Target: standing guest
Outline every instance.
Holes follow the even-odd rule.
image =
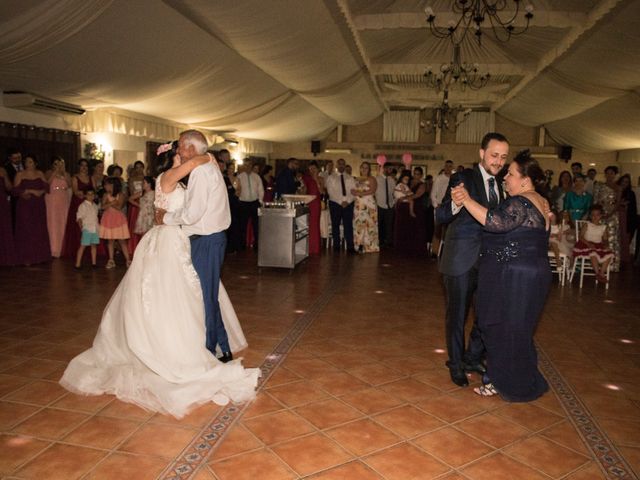
[[[574,177],[573,184],[573,190],[565,194],[563,210],[569,212],[571,221],[581,220],[587,217],[587,216],[594,197],[585,191],[585,182],[584,178],[580,173]]]
[[[433,183],[433,187],[431,191],[431,203],[433,206],[434,210],[438,208],[442,202],[446,193],[449,184],[450,178],[453,173],[453,160],[447,160],[444,165],[444,168],[442,172],[436,176]],[[435,224],[432,244],[431,248],[432,254],[437,255],[440,249],[440,244],[444,234],[445,225],[437,222]]]
[[[128,243],[128,248],[131,255],[133,255],[136,247],[141,237],[135,233],[135,227],[139,211],[139,199],[142,198],[145,167],[143,161],[135,161],[128,177],[128,193],[127,216],[128,227],[130,232],[130,237]]]
[[[33,155],[27,155],[24,160],[24,169],[16,174],[12,194],[17,197],[15,241],[18,263],[28,265],[49,261],[51,257],[51,252],[47,226],[47,216],[44,195],[49,191],[49,185],[42,171],[38,170],[36,160]]]
[[[52,257],[57,258],[61,256],[62,249],[69,208],[71,200],[71,178],[65,169],[65,161],[61,157],[55,156],[52,162],[52,169],[48,172],[49,192],[45,196],[45,200],[47,215],[47,224],[49,236],[51,253]]]
[[[573,185],[573,181],[570,171],[563,170],[559,176],[558,185],[552,189],[551,196],[551,202],[552,208],[559,212],[563,211],[564,207],[564,201],[566,194],[572,191]]]
[[[287,161],[287,166],[276,176],[276,197],[279,198],[286,194],[295,194],[300,186],[296,178],[296,172],[298,168],[298,162],[296,158],[289,158]]]
[[[275,188],[275,180],[272,173],[273,167],[269,165],[265,165],[261,173],[261,177],[263,185],[264,194],[263,198],[263,202],[272,202],[274,198]]]
[[[247,232],[248,222],[251,221],[254,243],[254,248],[258,248],[258,210],[264,196],[264,190],[262,180],[257,171],[259,168],[259,164],[253,164],[248,161],[244,166],[244,171],[238,174],[236,178],[237,184],[237,191],[239,198],[239,206],[238,210],[239,216],[239,231],[241,243],[240,248],[244,250],[247,240]]]
[[[79,172],[71,178],[71,183],[72,193],[71,202],[68,213],[66,226],[62,250],[62,256],[66,258],[75,258],[78,249],[80,245],[81,232],[76,221],[76,216],[78,207],[84,200],[84,195],[87,190],[95,190],[92,179],[89,174],[89,162],[85,159],[80,159],[78,163]]]
[[[346,165],[345,168],[345,173],[351,176],[353,176],[352,170],[352,166],[350,165]]]
[[[7,152],[7,162],[3,165],[8,176],[9,181],[14,184],[16,174],[24,169],[22,161],[22,155],[19,150],[11,148]],[[12,227],[15,232],[16,205],[19,198],[12,196],[10,200],[11,206],[11,211]]]
[[[101,160],[95,160],[90,168],[91,172],[91,177],[93,185],[96,190],[96,198],[100,198],[100,197],[103,192],[103,183],[107,176],[104,173],[104,162]]]
[[[405,203],[408,205],[408,211],[410,216],[414,218],[416,217],[414,210],[413,192],[410,187],[411,177],[411,172],[408,170],[404,170],[401,174],[397,184],[394,190],[394,196],[397,202],[396,206],[399,211],[400,204]],[[399,236],[405,236],[407,232],[406,230],[412,230],[403,228],[403,232],[398,233]]]
[[[326,160],[324,171],[320,172],[320,176],[326,181],[326,180],[334,171],[334,164],[332,160]]]
[[[613,252],[607,248],[607,232],[606,225],[602,223],[602,206],[595,204],[590,209],[590,220],[580,232],[580,237],[576,243],[573,252],[573,256],[589,256],[595,275],[599,282],[606,284],[608,280],[606,275],[608,267],[613,258]]]
[[[433,238],[435,224],[434,219],[434,210],[433,206],[431,202],[431,194],[433,187],[433,176],[428,174],[425,178],[425,195],[423,196],[424,200],[425,214],[425,226],[426,240],[428,245],[431,245]]]
[[[388,164],[384,164],[384,166],[380,168],[381,172],[376,178],[376,198],[378,218],[378,235],[380,247],[391,247],[393,244],[393,232],[395,205],[394,191],[396,186],[396,181],[391,172],[392,167]]]
[[[619,190],[619,211],[621,261],[627,263],[631,260],[630,248],[630,244],[637,228],[636,221],[637,214],[635,193],[631,187],[631,178],[629,174],[625,174],[620,177],[617,183]]]
[[[76,215],[76,219],[81,230],[81,242],[76,257],[75,268],[80,270],[85,247],[90,246],[91,262],[93,267],[96,267],[97,257],[97,246],[100,242],[98,231],[98,207],[95,201],[96,193],[92,190],[85,191],[85,199],[79,207]]]
[[[314,255],[320,253],[321,246],[320,229],[321,201],[321,196],[324,190],[324,181],[320,174],[317,162],[314,160],[309,163],[309,171],[303,176],[303,180],[306,187],[307,194],[314,196],[314,199],[308,203],[309,211],[309,254]]]
[[[227,191],[231,218],[231,222],[229,227],[226,232],[227,234],[227,240],[226,253],[233,253],[239,250],[241,246],[239,214],[239,200],[236,188],[237,184],[234,165],[233,163],[228,163],[225,170],[220,170],[224,172],[224,180]]]
[[[578,176],[583,176],[582,169],[583,168],[581,163],[579,162],[573,162],[571,165],[571,172],[572,176],[574,179]]]
[[[590,168],[587,172],[587,177],[585,181],[586,183],[585,189],[589,194],[593,195],[594,186],[596,182],[595,181],[596,175],[597,177],[597,172],[595,168]]]
[[[609,248],[614,252],[614,258],[611,264],[611,271],[618,272],[620,268],[620,239],[619,204],[620,198],[619,189],[616,180],[619,171],[616,165],[605,167],[605,182],[597,182],[594,187],[593,203],[601,206],[603,210],[603,221],[607,226],[607,235]]]
[[[353,232],[354,197],[351,192],[355,187],[355,182],[353,178],[345,172],[346,163],[344,159],[337,160],[337,171],[330,175],[327,179],[325,184],[329,199],[329,207],[331,220],[333,248],[335,252],[340,252],[340,226],[342,223],[344,236],[347,246],[347,253],[355,253],[354,245]]]
[[[140,209],[134,229],[134,232],[141,237],[153,227],[154,217],[155,184],[155,180],[150,176],[145,176],[143,180],[143,193],[138,201],[139,209]]]
[[[426,206],[425,202],[428,197],[425,183],[423,179],[424,175],[422,167],[415,167],[411,178],[410,187],[413,194],[414,206],[414,211],[416,215],[416,226],[413,235],[411,235],[412,245],[411,251],[416,254],[424,254],[427,245],[426,228],[426,224],[424,221]]]
[[[99,238],[107,240],[108,254],[109,258],[106,265],[106,269],[113,269],[116,265],[114,259],[114,246],[116,240],[118,242],[125,258],[127,267],[131,264],[130,260],[127,242],[130,236],[126,217],[122,210],[125,203],[125,196],[122,190],[122,183],[118,177],[109,177],[105,182],[105,193],[102,200],[102,208],[104,212],[102,216],[99,228]]]
[[[49,193],[45,194],[45,202],[47,209],[47,222],[53,257],[60,257],[61,253],[67,220],[68,212],[72,194],[71,178],[66,170],[64,158],[55,155],[52,159],[51,168],[45,172],[45,177],[49,185]]]
[[[12,220],[11,205],[9,200],[9,196],[12,190],[12,183],[5,168],[0,167],[0,266],[6,266],[15,265],[17,260],[13,233]]]
[[[640,177],[638,177],[638,182],[637,186],[633,190],[635,195],[636,203],[636,232],[635,251],[635,255],[634,266],[640,266]]]
[[[487,371],[482,363],[485,350],[477,323],[477,313],[469,338],[469,344],[465,350],[465,324],[471,303],[478,284],[478,261],[483,238],[482,225],[470,213],[453,202],[451,196],[451,189],[463,183],[472,198],[486,208],[495,208],[503,197],[500,179],[496,177],[502,169],[509,153],[509,143],[505,136],[496,132],[491,132],[484,135],[479,152],[480,162],[472,168],[451,176],[449,188],[442,203],[436,210],[436,222],[448,224],[438,270],[443,274],[446,297],[446,335],[448,358],[446,364],[449,369],[452,382],[459,386],[468,386],[466,373],[474,371],[483,374]]]
[[[549,388],[547,382],[538,369],[537,354],[533,339],[535,329],[544,308],[552,277],[547,255],[549,223],[548,215],[549,205],[546,199],[536,192],[535,188],[544,182],[544,174],[536,160],[532,158],[528,150],[519,153],[511,164],[505,178],[505,184],[510,197],[495,207],[488,208],[472,198],[463,184],[451,191],[455,205],[462,206],[489,233],[483,237],[482,254],[479,261],[478,293],[476,303],[478,322],[487,353],[487,371],[482,385],[473,391],[482,396],[500,395],[507,402],[530,402],[542,396]]]
[[[350,192],[355,196],[354,211],[354,246],[356,250],[361,253],[379,252],[378,222],[377,207],[375,198],[375,194],[377,190],[377,183],[375,178],[371,173],[371,165],[367,162],[363,162],[360,166],[360,176],[356,181],[356,187]]]

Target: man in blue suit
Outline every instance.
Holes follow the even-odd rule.
[[[443,224],[448,224],[441,256],[439,262],[439,270],[442,274],[446,293],[446,334],[448,357],[446,364],[449,369],[452,382],[459,386],[468,386],[466,373],[474,371],[481,374],[486,372],[483,362],[485,350],[475,318],[470,335],[468,346],[465,350],[465,324],[471,302],[477,287],[478,271],[477,266],[483,234],[482,226],[463,208],[455,204],[451,198],[451,188],[463,182],[472,198],[487,208],[495,207],[503,197],[501,182],[497,177],[503,168],[509,152],[509,143],[502,134],[491,132],[483,138],[479,152],[480,163],[472,168],[452,175],[443,201],[436,211],[436,222]]]

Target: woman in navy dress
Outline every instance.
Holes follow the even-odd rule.
[[[527,150],[518,154],[510,166],[505,181],[510,197],[493,209],[489,210],[471,199],[463,186],[452,189],[452,198],[456,204],[463,205],[474,218],[484,225],[485,232],[479,264],[478,290],[476,303],[478,322],[487,351],[487,372],[482,386],[475,389],[476,393],[482,396],[500,395],[504,400],[512,402],[525,402],[534,400],[548,391],[548,385],[537,366],[537,354],[533,339],[536,327],[544,307],[552,276],[547,256],[549,222],[547,218],[549,210],[548,202],[535,191],[535,186],[544,181],[544,173]]]

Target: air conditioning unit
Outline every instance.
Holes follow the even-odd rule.
[[[84,114],[86,110],[79,106],[51,99],[27,92],[17,91],[5,91],[3,94],[3,103],[5,107],[33,111],[39,113],[78,115]]]

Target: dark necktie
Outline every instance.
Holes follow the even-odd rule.
[[[495,208],[498,204],[498,197],[495,190],[495,178],[491,176],[488,180],[489,192],[488,201],[489,199],[489,207],[490,209]]]
[[[341,183],[342,195],[344,197],[346,197],[347,193],[346,191],[346,187],[343,174],[340,174]]]
[[[386,201],[387,209],[391,208],[390,207],[389,194],[389,181],[388,183],[389,178],[387,177],[385,177],[385,185],[386,197]]]

